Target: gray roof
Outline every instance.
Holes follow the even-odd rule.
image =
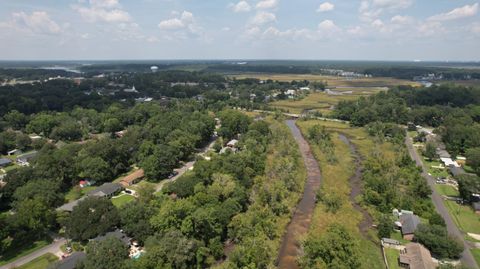
[[[63,205],[57,208],[57,211],[69,211],[69,212],[73,211],[73,208],[79,204],[79,202],[87,198],[85,197],[81,197],[83,198],[78,199]]]
[[[93,190],[88,193],[88,196],[93,196],[102,197],[111,195],[122,189],[122,188],[121,184],[117,183],[105,183],[94,190]]]
[[[450,173],[455,177],[459,176],[466,173],[463,168],[459,167],[456,167],[452,165],[450,165],[449,168]]]
[[[401,230],[403,235],[408,234],[413,234],[416,230],[419,223],[420,225],[420,221],[419,217],[414,214],[409,214],[405,213],[400,216],[400,222],[402,225]]]
[[[125,245],[130,246],[130,244],[131,238],[127,236],[124,232],[118,229],[112,232],[109,232],[102,236],[98,236],[95,238],[91,240],[96,241],[102,241],[109,237],[114,237],[122,241]]]
[[[9,164],[13,162],[9,159],[5,158],[0,158],[0,166],[4,165],[8,165]]]
[[[60,261],[54,264],[53,268],[58,269],[76,269],[79,262],[84,260],[86,258],[86,254],[83,252],[73,252],[71,255]]]

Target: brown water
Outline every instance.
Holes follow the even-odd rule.
[[[294,120],[287,120],[286,122],[292,133],[298,145],[307,169],[307,180],[302,198],[298,205],[283,237],[277,261],[279,269],[295,269],[299,268],[296,260],[300,252],[300,244],[299,239],[308,232],[315,206],[316,196],[316,192],[319,188],[321,183],[321,173],[317,162],[313,155],[309,145],[302,135],[300,131],[296,125]]]

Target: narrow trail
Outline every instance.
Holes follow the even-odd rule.
[[[363,217],[361,222],[358,225],[359,230],[364,237],[373,240],[367,231],[373,226],[373,218],[356,200],[357,196],[361,194],[362,190],[361,180],[362,172],[361,159],[356,147],[350,140],[348,137],[343,134],[339,134],[340,140],[349,146],[351,153],[354,158],[355,168],[355,173],[350,179],[351,192],[350,193],[349,198],[355,210],[361,213]]]
[[[300,244],[299,239],[308,232],[315,206],[316,192],[319,188],[321,183],[321,175],[319,166],[312,152],[308,143],[305,139],[296,125],[295,120],[287,120],[286,122],[292,133],[298,145],[307,170],[307,181],[304,188],[304,192],[301,200],[298,204],[290,223],[288,225],[281,244],[277,261],[279,269],[298,269],[299,267],[296,260],[300,252]]]

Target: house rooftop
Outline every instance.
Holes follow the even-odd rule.
[[[18,156],[17,159],[18,161],[18,159],[27,160],[27,161],[31,159],[36,157],[38,153],[37,151],[31,151],[33,152],[29,152]]]
[[[466,173],[464,169],[460,167],[457,167],[453,165],[450,165],[448,168],[451,174],[455,177],[459,176]]]
[[[58,211],[65,211],[72,212],[75,206],[76,206],[80,203],[79,202],[87,198],[85,196],[81,198],[68,203],[61,206],[56,209]]]
[[[401,251],[399,259],[399,263],[403,265],[408,265],[408,268],[413,269],[432,269],[437,268],[433,262],[430,252],[422,245],[418,243],[408,243],[403,251]]]
[[[98,236],[91,240],[99,242],[104,240],[109,237],[114,237],[118,239],[124,243],[125,245],[130,246],[131,240],[131,238],[126,235],[122,230],[116,229],[115,231],[109,232],[104,235],[100,236]]]
[[[405,213],[400,216],[400,222],[402,225],[401,230],[403,235],[408,234],[412,234],[416,231],[417,227],[420,223],[420,220],[418,216],[414,214],[409,214]]]
[[[82,261],[86,258],[86,253],[84,252],[73,252],[71,255],[60,261],[56,263],[54,267],[52,268],[61,269],[74,269],[78,268],[78,263]]]
[[[90,191],[87,195],[89,196],[93,196],[102,197],[111,195],[123,188],[122,187],[121,184],[115,183],[104,183],[104,184],[100,186],[94,190]]]
[[[142,169],[140,169],[128,175],[121,180],[121,182],[130,183],[135,181],[136,180],[144,177],[144,170]]]
[[[0,158],[0,166],[5,165],[11,164],[13,162],[9,159],[5,158]]]

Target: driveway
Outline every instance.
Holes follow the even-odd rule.
[[[453,236],[459,238],[463,242],[465,249],[460,260],[462,263],[470,268],[479,268],[474,258],[469,249],[469,244],[465,239],[464,235],[458,228],[452,219],[450,215],[443,202],[443,199],[436,190],[435,185],[436,180],[432,176],[428,175],[428,171],[414,147],[413,143],[411,138],[407,136],[405,142],[407,146],[410,155],[412,159],[416,162],[417,166],[422,167],[422,175],[426,180],[432,191],[431,197],[437,212],[442,216],[446,223],[448,232]]]
[[[60,251],[60,246],[66,243],[66,239],[64,238],[56,238],[53,243],[31,253],[18,259],[11,263],[0,266],[0,269],[9,269],[21,266],[33,260],[34,259],[39,257],[45,254],[50,253],[54,254]]]

